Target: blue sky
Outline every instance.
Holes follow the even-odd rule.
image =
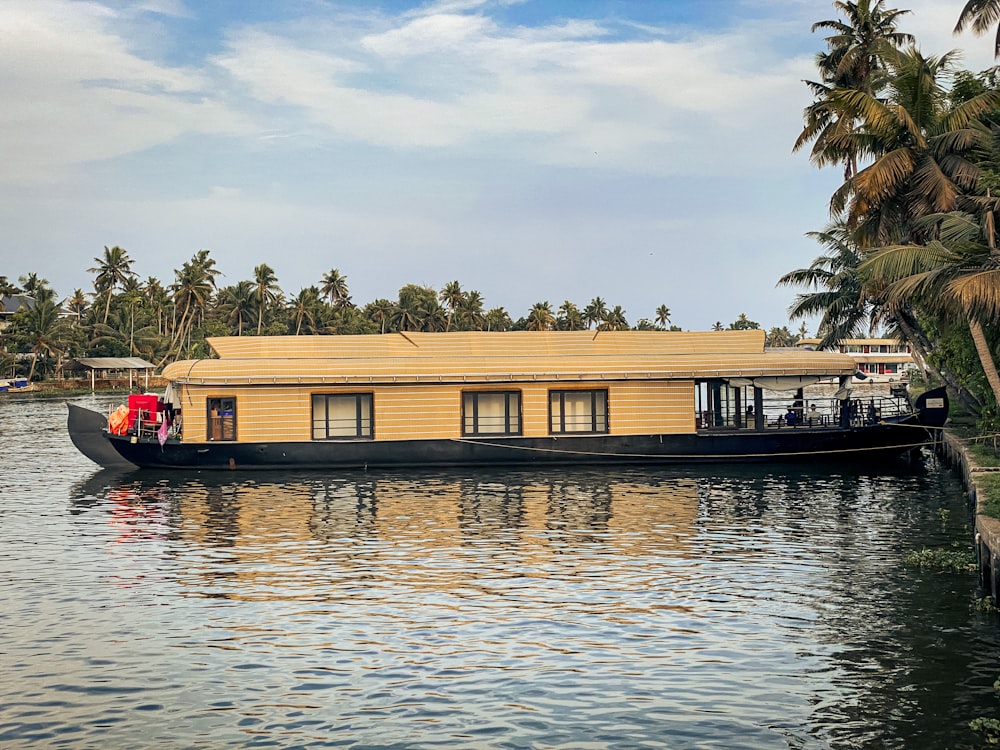
[[[172,282],[174,270],[201,248],[210,250],[227,285],[252,276],[254,265],[269,263],[289,296],[335,267],[345,274],[356,304],[395,295],[401,285],[413,282],[439,288],[453,279],[519,318],[537,301],[586,303],[596,295],[624,308],[631,323],[667,304],[675,324],[693,331],[746,314],[766,327],[785,325],[794,290],[774,287],[782,273],[807,265],[820,250],[804,233],[824,228],[838,170],[818,171],[791,150],[809,94],[801,79],[813,77],[813,56],[824,44],[810,24],[836,15],[832,3],[803,0],[447,0],[436,2],[245,2],[238,0],[4,0],[0,13],[0,274],[13,278],[37,271],[63,295],[92,288],[91,267],[105,244],[127,248],[140,275]],[[915,34],[925,54],[964,48],[964,66],[977,71],[992,65],[990,39],[950,34],[963,0],[912,0],[900,28]]]

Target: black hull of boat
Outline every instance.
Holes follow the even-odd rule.
[[[881,424],[850,429],[792,428],[764,432],[746,431],[684,435],[612,436],[341,442],[248,443],[222,442],[192,444],[169,441],[161,447],[156,438],[104,437],[124,461],[140,467],[190,469],[367,469],[416,467],[665,464],[860,461],[881,461],[915,450],[925,442],[928,434],[916,423],[905,424]]]

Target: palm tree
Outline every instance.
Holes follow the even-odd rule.
[[[823,74],[824,82],[843,88],[851,88],[874,93],[878,86],[878,74],[885,70],[884,57],[891,56],[892,51],[915,43],[915,38],[910,34],[897,31],[896,26],[898,19],[911,11],[883,8],[883,0],[837,0],[832,4],[847,20],[825,20],[813,24],[812,31],[823,29],[833,32],[826,40],[829,52],[818,57],[818,66]]]
[[[671,311],[666,305],[661,305],[655,310],[655,318],[657,322],[661,327],[665,328],[670,322]]]
[[[786,326],[784,327],[772,327],[766,336],[766,346],[779,348],[791,346],[793,342],[793,335]]]
[[[34,298],[42,293],[42,290],[48,288],[48,280],[39,277],[37,273],[32,272],[24,276],[19,277],[19,282],[22,288],[22,293],[27,296]]]
[[[859,0],[855,2],[839,0],[833,4],[847,20],[823,20],[814,24],[811,30],[825,29],[833,32],[826,40],[828,51],[817,55],[817,66],[821,74],[821,82],[806,81],[807,85],[814,93],[815,100],[804,112],[805,127],[792,148],[795,152],[809,142],[814,142],[810,159],[819,166],[843,163],[846,180],[857,172],[858,159],[863,150],[846,137],[855,131],[856,120],[852,113],[843,111],[836,103],[835,91],[854,90],[875,95],[881,87],[886,69],[886,58],[891,57],[895,50],[915,42],[914,36],[896,30],[897,19],[910,11],[882,8],[882,0]]]
[[[607,313],[603,323],[599,326],[599,330],[617,331],[628,330],[629,326],[625,316],[625,312],[619,304]]]
[[[0,312],[6,312],[6,306],[4,302],[4,298],[20,293],[20,288],[10,283],[7,276],[0,276]]]
[[[820,339],[818,349],[832,349],[843,339],[864,337],[879,328],[884,328],[889,335],[907,341],[921,362],[934,362],[934,370],[968,411],[975,413],[982,407],[979,401],[962,383],[961,379],[944,363],[927,356],[934,346],[920,323],[911,301],[899,298],[888,300],[882,296],[877,284],[866,283],[858,271],[864,256],[852,233],[841,220],[823,231],[808,234],[825,248],[824,254],[814,260],[809,267],[787,273],[778,280],[779,285],[807,287],[813,291],[798,294],[788,312],[791,320],[820,316],[817,334]]]
[[[163,336],[165,329],[165,323],[166,311],[170,304],[170,297],[160,281],[155,276],[149,276],[146,280],[144,287],[144,291],[148,307],[152,314],[155,315],[157,323],[157,333]]]
[[[18,287],[10,282],[7,276],[0,276],[0,297],[9,296],[22,293],[22,289]]]
[[[538,331],[551,330],[555,321],[551,305],[548,301],[535,303],[527,318],[527,330]]]
[[[121,307],[123,312],[127,311],[128,317],[128,346],[129,356],[135,355],[135,337],[137,309],[142,303],[143,297],[140,289],[133,286],[122,293],[122,303]],[[124,327],[121,329],[124,334]]]
[[[265,309],[277,303],[279,298],[280,288],[277,284],[277,277],[273,269],[266,264],[260,264],[254,268],[254,296],[257,312],[257,334],[260,335],[262,329]]]
[[[968,0],[961,12],[954,31],[955,35],[961,33],[968,27],[978,36],[985,34],[996,24],[997,26],[994,51],[995,57],[1000,57],[1000,16],[1000,0]]]
[[[481,293],[476,290],[471,290],[465,294],[455,313],[459,330],[482,330],[484,322],[484,312],[483,299]]]
[[[329,298],[331,304],[336,307],[350,306],[351,300],[347,283],[347,276],[342,274],[338,269],[333,268],[322,277],[321,284],[319,291],[323,297]]]
[[[419,331],[422,326],[422,315],[420,309],[414,306],[401,304],[397,303],[394,308],[391,324],[397,331]]]
[[[255,290],[252,282],[245,280],[240,280],[237,284],[225,287],[218,292],[217,299],[217,306],[222,315],[225,322],[231,328],[235,327],[237,336],[241,336],[245,324],[249,324],[256,308],[255,303]]]
[[[465,294],[462,290],[459,282],[456,280],[445,284],[439,295],[439,299],[448,311],[446,330],[450,330],[453,316],[455,312],[461,305],[465,298]]]
[[[66,301],[66,306],[76,317],[76,325],[80,325],[82,321],[82,317],[88,306],[86,296],[79,287],[73,293]]]
[[[746,313],[740,313],[736,321],[735,321],[729,325],[729,330],[759,330],[761,325],[757,322],[749,319]]]
[[[575,331],[587,328],[583,313],[582,313],[576,304],[566,299],[558,309],[558,315],[556,323],[559,330]]]
[[[502,306],[498,306],[487,311],[484,316],[484,326],[486,331],[509,331],[512,325],[512,321],[508,312]]]
[[[131,269],[133,262],[125,249],[116,245],[111,248],[104,246],[103,257],[96,257],[92,259],[99,265],[88,269],[88,272],[97,274],[94,280],[94,287],[98,294],[107,294],[103,321],[106,325],[110,308],[111,300],[115,287],[125,284],[128,279],[135,276]]]
[[[861,91],[839,90],[830,97],[836,105],[859,122],[858,129],[844,138],[874,155],[874,162],[847,179],[831,198],[831,211],[835,216],[844,211],[849,227],[861,229],[857,238],[863,247],[918,241],[922,238],[914,234],[914,221],[921,216],[954,210],[962,191],[974,191],[981,171],[967,156],[973,149],[989,147],[990,133],[977,119],[1000,107],[1000,91],[987,91],[949,108],[947,93],[940,82],[953,65],[953,52],[938,58],[926,58],[914,49],[896,54],[890,66],[891,76],[883,94],[877,97]]]
[[[594,297],[591,301],[584,309],[583,314],[589,328],[595,324],[599,324],[603,322],[607,313],[607,308],[606,303],[601,297]]]
[[[66,319],[61,317],[54,291],[44,286],[37,286],[33,291],[34,304],[23,306],[15,316],[15,325],[28,343],[33,356],[28,375],[29,381],[33,378],[37,365],[52,356],[56,357],[56,367],[58,368],[61,358],[73,341],[72,328]]]
[[[299,294],[293,298],[289,305],[289,310],[295,323],[295,335],[300,335],[304,322],[309,330],[315,330],[318,311],[322,304],[319,289],[314,285],[300,290]]]
[[[380,328],[380,333],[385,334],[387,327],[392,322],[395,306],[390,300],[383,298],[379,298],[365,306],[364,314]]]
[[[447,321],[445,311],[438,302],[437,295],[433,289],[412,284],[407,284],[399,290],[399,296],[393,316],[392,324],[400,331],[438,331],[444,329]]]
[[[859,266],[859,272],[868,280],[884,287],[883,293],[887,299],[913,300],[948,319],[963,321],[968,325],[982,366],[996,403],[1000,407],[1000,377],[983,328],[1000,319],[1000,259],[992,213],[988,213],[980,223],[972,214],[953,212],[946,215],[928,216],[923,223],[935,225],[939,236],[923,245],[907,244],[890,246],[876,250]]]
[[[165,355],[159,364],[166,360],[174,350],[180,352],[185,338],[190,332],[196,317],[202,316],[210,304],[216,288],[215,277],[221,272],[214,268],[215,260],[209,257],[209,250],[199,250],[190,261],[184,263],[180,270],[175,271],[175,281],[170,287],[175,308],[181,310],[181,317],[175,328]]]
[[[813,261],[809,267],[785,273],[778,281],[778,285],[806,287],[816,291],[798,294],[788,311],[790,321],[821,315],[818,328],[821,334],[820,349],[829,348],[846,338],[862,337],[876,326],[878,313],[873,301],[865,296],[856,270],[861,261],[861,252],[850,231],[842,221],[833,224],[822,232],[807,233],[825,248],[825,252]]]

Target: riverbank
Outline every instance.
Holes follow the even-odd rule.
[[[0,398],[7,397],[18,397],[28,395],[35,397],[69,396],[96,393],[100,394],[131,393],[138,387],[146,391],[163,391],[167,383],[164,378],[157,376],[139,378],[100,378],[92,381],[86,378],[51,380],[33,382],[29,390],[10,391],[0,394]]]
[[[980,570],[980,578],[984,594],[992,596],[995,602],[1000,600],[1000,517],[1000,461],[991,461],[985,454],[981,457],[973,453],[966,439],[961,438],[950,430],[944,430],[936,444],[938,453],[960,473],[967,492],[970,505],[974,510],[974,528],[976,552]],[[996,465],[983,465],[988,462]]]

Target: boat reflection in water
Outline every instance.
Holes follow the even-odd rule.
[[[294,473],[98,473],[73,489],[74,528],[94,547],[98,582],[74,617],[57,620],[66,629],[97,616],[105,658],[97,695],[68,708],[60,691],[60,720],[92,728],[95,701],[107,715],[142,716],[112,728],[116,746],[188,746],[193,727],[217,746],[490,747],[960,747],[970,720],[994,702],[996,627],[971,624],[967,598],[973,581],[929,576],[904,566],[905,543],[939,545],[962,534],[964,497],[949,475],[931,462],[892,473],[776,467],[643,471],[639,469]],[[73,684],[80,661],[74,651],[54,684]]]
[[[554,472],[417,472],[406,475],[349,473],[330,478],[313,475],[255,475],[268,481],[233,480],[231,476],[208,473],[185,481],[174,474],[100,472],[76,490],[78,508],[105,499],[112,502],[111,522],[121,529],[120,541],[161,538],[169,542],[164,553],[183,557],[202,547],[227,549],[225,564],[197,566],[179,579],[206,595],[230,598],[323,598],[331,580],[332,568],[369,586],[388,576],[395,585],[451,591],[484,566],[506,578],[539,574],[573,547],[574,566],[589,559],[598,575],[604,559],[664,553],[683,557],[690,549],[698,511],[698,484],[694,478],[663,472],[566,470]],[[316,579],[308,571],[321,569]]]

